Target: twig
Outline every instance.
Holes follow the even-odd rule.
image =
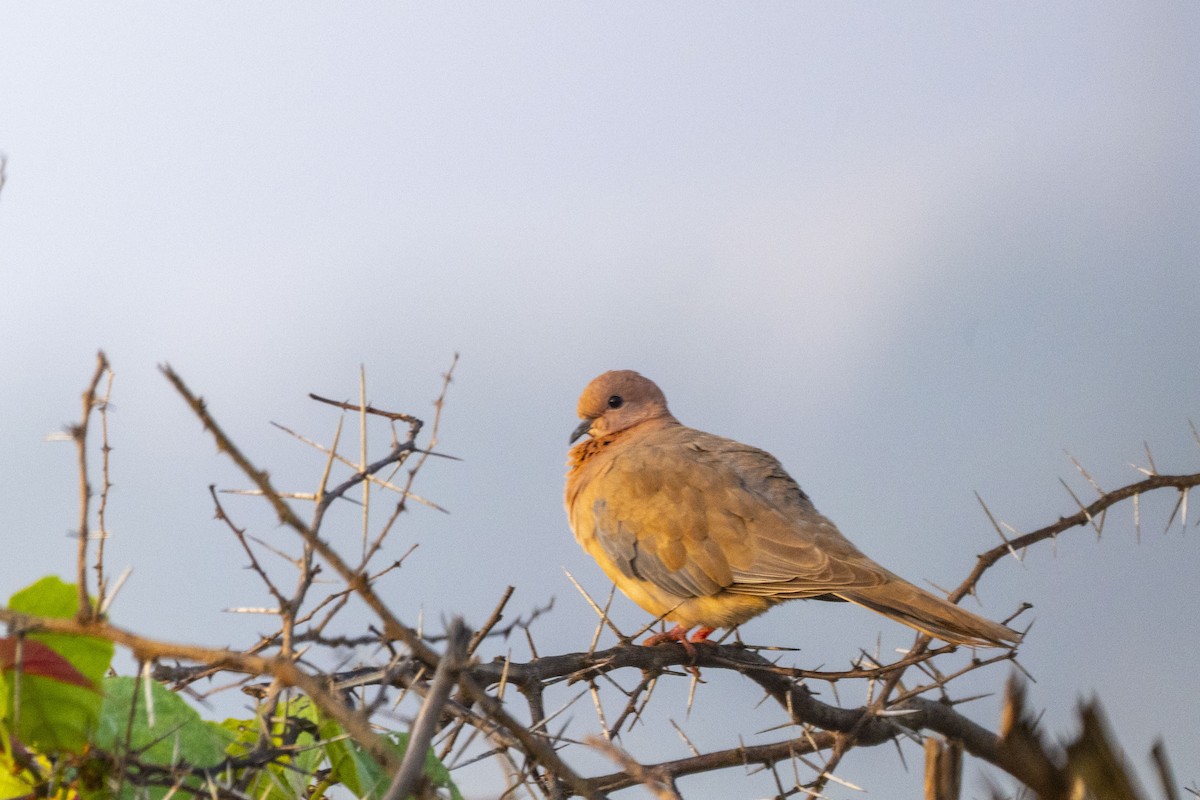
[[[378,409],[368,404],[356,403],[345,401],[338,401],[321,396],[314,393],[309,393],[308,397],[315,401],[326,404],[348,411],[360,412],[366,414],[379,416],[392,420],[415,424],[418,433],[423,422],[412,415],[400,412],[394,412]]]
[[[101,479],[102,483],[97,511],[97,546],[94,569],[96,573],[97,594],[96,599],[96,607],[102,615],[109,604],[107,580],[104,571],[104,559],[105,545],[108,535],[106,517],[109,495],[112,485],[110,477],[110,456],[112,449],[109,442],[108,423],[108,413],[115,374],[110,367],[107,371],[107,378],[104,394],[99,403],[99,412],[101,427]]]
[[[384,796],[384,800],[401,800],[413,794],[419,780],[422,776],[426,757],[444,705],[457,680],[459,673],[466,663],[469,634],[461,618],[455,617],[449,625],[447,649],[437,668],[424,702],[410,732],[405,754],[388,790]]]
[[[1087,525],[1089,520],[1122,500],[1158,489],[1171,487],[1181,491],[1200,484],[1200,473],[1179,475],[1152,475],[1143,480],[1109,492],[1076,513],[1059,519],[1055,523],[1013,539],[978,556],[976,565],[962,584],[951,593],[948,599],[952,602],[957,602],[973,589],[986,571],[1006,554],[1015,550],[1020,550],[1055,536],[1071,528]]]
[[[590,737],[584,741],[594,748],[607,755],[636,781],[644,785],[658,800],[681,800],[680,794],[673,788],[671,775],[642,765],[626,752],[611,742],[598,737]]]
[[[473,654],[488,634],[503,617],[503,611],[514,591],[514,586],[507,586],[500,600],[487,620],[472,636],[467,648],[467,654]]]
[[[109,368],[109,363],[103,351],[98,351],[94,373],[82,396],[83,404],[81,422],[71,429],[71,435],[76,445],[79,477],[80,495],[77,559],[78,621],[85,622],[95,617],[87,587],[87,547],[89,531],[91,487],[88,474],[86,444],[90,418],[96,403],[97,388],[102,377]]]

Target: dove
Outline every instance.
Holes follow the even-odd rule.
[[[823,515],[775,457],[761,449],[682,425],[670,412],[664,394],[654,382],[631,370],[616,370],[599,375],[582,391],[577,410],[582,421],[570,436],[571,443],[588,436],[570,449],[564,498],[570,525],[578,542],[622,592],[647,612],[674,624],[672,629],[650,637],[645,644],[704,642],[717,628],[733,628],[785,601],[796,599],[838,600],[858,604],[930,636],[958,645],[1005,647],[1020,642],[1022,635],[1007,627],[975,615],[908,582],[865,556]]]

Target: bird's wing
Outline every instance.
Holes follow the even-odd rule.
[[[733,441],[679,426],[645,438],[611,455],[611,461],[593,479],[596,484],[578,498],[590,507],[595,541],[621,574],[646,581],[680,598],[707,596],[721,591],[779,597],[810,597],[883,582],[888,574],[856,550],[813,505],[772,455]]]

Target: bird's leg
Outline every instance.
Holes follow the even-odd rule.
[[[689,629],[678,624],[669,630],[652,635],[643,642],[644,646],[653,646],[666,643],[679,643],[693,660],[698,656],[694,644],[714,644],[706,638],[714,632],[715,628],[704,626],[700,627],[689,637]]]
[[[678,643],[682,645],[687,653],[694,659],[696,655],[695,648],[688,639],[688,633],[689,629],[677,624],[671,629],[650,636],[643,642],[644,646],[653,646],[666,643]],[[701,633],[705,629],[701,629],[697,634]]]

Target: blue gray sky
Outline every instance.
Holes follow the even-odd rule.
[[[116,364],[110,567],[136,569],[112,612],[116,622],[146,633],[211,644],[246,644],[266,623],[221,609],[269,604],[229,534],[213,519],[206,485],[243,486],[155,369],[168,361],[199,391],[247,452],[292,490],[312,490],[322,461],[267,424],[273,420],[328,440],[335,419],[305,394],[354,398],[361,364],[374,403],[427,416],[454,351],[462,355],[444,414],[441,447],[464,461],[430,462],[416,488],[452,512],[413,511],[395,537],[394,553],[421,546],[384,588],[403,617],[484,619],[506,584],[517,586],[513,612],[558,598],[552,617],[535,633],[543,652],[586,649],[595,620],[562,571],[603,595],[604,577],[573,542],[560,504],[563,462],[578,392],[599,371],[632,367],[658,381],[682,421],[772,450],[848,537],[910,580],[953,586],[997,539],[974,494],[1017,530],[1033,530],[1076,509],[1058,479],[1088,495],[1068,452],[1106,489],[1138,479],[1148,445],[1161,472],[1198,472],[1200,455],[1187,423],[1200,418],[1200,271],[1200,9],[1193,3],[807,4],[123,4],[89,7],[53,2],[7,7],[0,22],[0,150],[9,160],[0,206],[1,441],[6,466],[0,494],[10,555],[0,566],[0,595],[50,572],[71,574],[76,493],[71,448],[44,439],[73,419],[98,347]],[[1200,547],[1194,527],[1162,533],[1173,497],[1146,497],[1139,544],[1128,505],[1111,512],[1104,537],[1077,530],[991,572],[974,609],[1001,619],[1027,599],[1034,626],[1021,656],[1049,731],[1066,735],[1079,697],[1099,696],[1135,766],[1162,735],[1183,784],[1200,784],[1200,703],[1189,675],[1200,628]],[[792,603],[744,626],[746,640],[799,647],[797,666],[843,665],[863,647],[906,647],[908,630],[858,608]],[[730,716],[759,699],[735,681],[714,676],[688,719],[682,693],[664,692],[663,707],[703,746],[726,746]],[[849,782],[894,795],[918,796],[920,751],[905,744],[908,772],[892,747],[856,753],[838,771]],[[732,774],[680,786],[688,797],[769,796],[771,783]],[[645,760],[687,756],[682,741],[632,735],[627,746]],[[265,539],[287,537],[244,499],[235,506]],[[746,714],[745,742],[784,736]],[[645,615],[621,601],[613,615],[633,629]],[[992,691],[1007,674],[996,669],[964,687]],[[487,773],[463,779],[478,797],[490,796]],[[994,727],[995,701],[979,702],[975,717]],[[529,655],[515,640],[484,654]],[[982,795],[985,783],[971,764],[967,784]],[[351,513],[338,537],[358,541]]]

